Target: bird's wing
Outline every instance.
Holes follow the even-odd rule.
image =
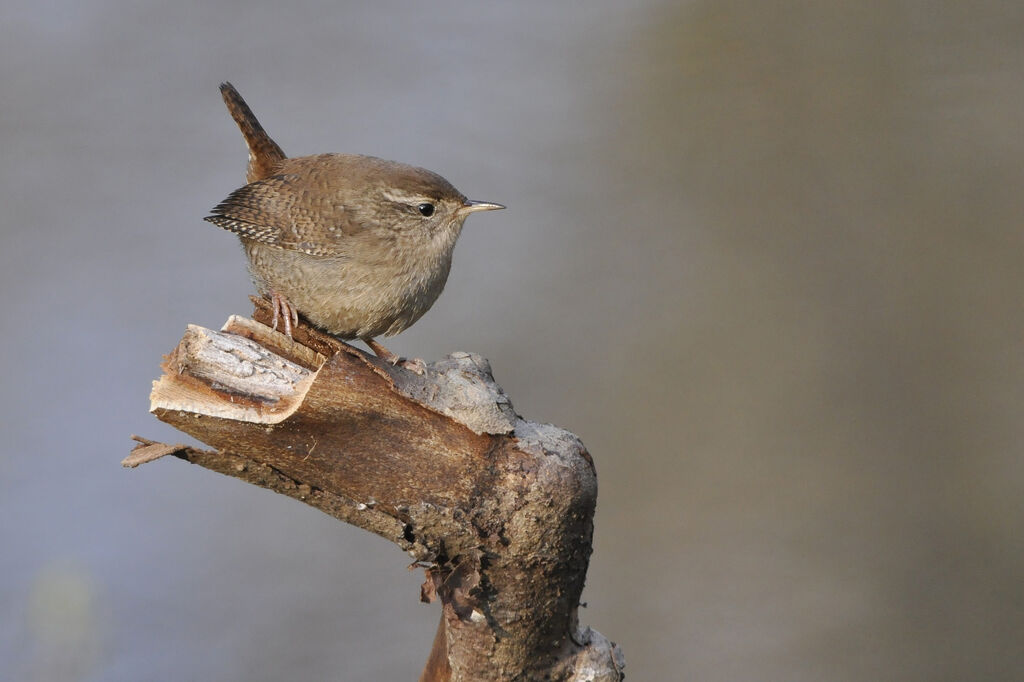
[[[313,191],[299,174],[281,174],[272,176],[237,189],[213,209],[206,220],[244,238],[317,256],[333,256],[346,255],[345,239],[366,229],[356,216],[329,193]]]

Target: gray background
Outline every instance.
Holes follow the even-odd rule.
[[[181,437],[147,414],[149,383],[188,322],[217,327],[231,314],[251,312],[243,258],[233,237],[200,219],[243,179],[245,148],[216,91],[222,79],[234,81],[287,154],[356,151],[428,166],[473,198],[507,203],[509,210],[470,218],[445,293],[421,323],[389,343],[397,353],[430,358],[465,349],[485,354],[521,413],[577,431],[594,455],[602,484],[583,620],[625,646],[630,680],[1020,679],[1024,674],[1024,459],[1022,455],[1024,4],[1013,2],[808,2],[745,0],[558,3],[270,2],[5,1],[0,8],[0,268],[3,389],[0,398],[0,678],[7,680],[415,680],[430,645],[438,607],[417,604],[420,576],[396,548],[296,503],[175,460],[122,471],[131,432],[173,442]]]

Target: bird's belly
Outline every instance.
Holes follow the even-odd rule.
[[[253,281],[260,293],[266,295],[275,292],[285,297],[299,313],[319,328],[342,338],[368,338],[397,334],[418,320],[433,304],[443,289],[451,261],[429,268],[401,268],[384,264],[363,264],[352,258],[315,256],[254,242],[245,243]]]

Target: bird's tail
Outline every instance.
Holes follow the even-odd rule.
[[[239,127],[249,149],[249,162],[247,172],[247,181],[251,183],[273,175],[280,164],[286,157],[283,151],[268,135],[258,121],[245,101],[230,82],[225,82],[220,85],[221,93],[229,112]]]

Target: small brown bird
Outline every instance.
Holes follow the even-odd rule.
[[[440,175],[425,169],[368,156],[345,154],[323,154],[289,159],[263,129],[243,99],[229,82],[219,86],[225,103],[249,147],[248,184],[233,192],[204,219],[238,235],[248,258],[251,277],[259,292],[273,302],[275,330],[281,316],[288,337],[300,314],[317,327],[343,339],[361,338],[381,357],[395,363],[398,358],[373,338],[398,334],[414,323],[431,307],[443,289],[450,270],[453,248],[468,214],[504,208],[501,204],[470,201]]]

